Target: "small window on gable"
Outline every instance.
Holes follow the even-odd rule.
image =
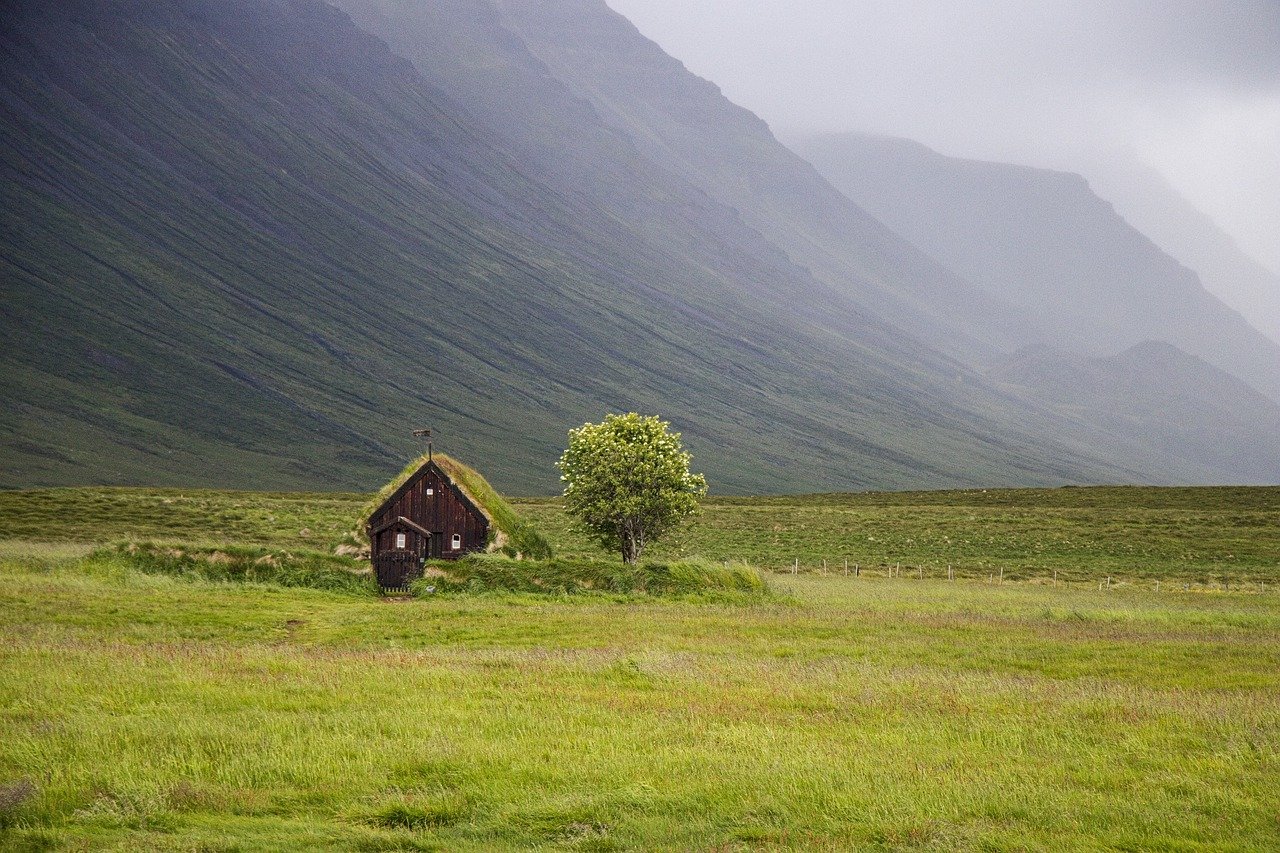
[[[397,533],[395,539],[395,547],[398,549],[402,549],[406,547],[406,533]]]
[[[434,494],[434,489],[432,488],[427,488],[424,493],[428,496],[433,496]]]
[[[462,543],[462,538],[460,534],[452,534],[451,546],[453,550],[461,549]]]

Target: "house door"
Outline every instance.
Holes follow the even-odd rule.
[[[383,590],[404,590],[415,580],[422,576],[422,560],[415,552],[407,550],[395,550],[384,552],[373,559],[376,580]]]
[[[372,561],[377,582],[383,590],[405,590],[415,580],[422,577],[424,556],[430,552],[438,537],[426,537],[412,533],[404,533],[394,532],[392,540],[394,547],[375,556]]]

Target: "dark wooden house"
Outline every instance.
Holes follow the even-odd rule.
[[[428,559],[453,559],[488,548],[499,534],[492,515],[464,481],[475,473],[445,455],[420,460],[418,467],[411,466],[382,491],[387,495],[368,517],[366,527],[373,567],[379,585],[385,589],[400,589],[422,576],[424,561]]]

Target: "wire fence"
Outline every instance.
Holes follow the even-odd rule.
[[[837,576],[852,580],[871,579],[983,583],[994,585],[1009,583],[1077,588],[1094,587],[1099,590],[1148,590],[1156,592],[1232,592],[1266,594],[1280,591],[1280,564],[1270,577],[1206,575],[1195,577],[1172,574],[1161,577],[1154,573],[1093,573],[1079,569],[976,567],[955,563],[943,565],[912,564],[897,560],[869,563],[848,558],[805,560],[795,557],[790,564],[766,566],[764,570],[776,574]],[[741,561],[726,559],[724,564]]]

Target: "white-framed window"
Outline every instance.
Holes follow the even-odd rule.
[[[432,488],[427,488],[425,491],[426,496],[433,496],[434,494],[434,489]]]
[[[451,546],[453,550],[457,550],[461,549],[462,545],[462,538],[460,534],[453,534],[451,541]]]
[[[401,532],[396,534],[395,541],[395,547],[398,549],[404,549],[406,546],[406,534]]]

